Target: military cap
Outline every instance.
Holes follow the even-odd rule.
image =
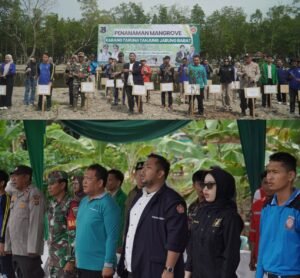
[[[51,172],[48,176],[48,184],[52,184],[58,181],[62,181],[66,180],[67,182],[68,178],[68,174],[66,172],[62,171],[55,171]]]

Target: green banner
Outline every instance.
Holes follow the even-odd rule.
[[[171,64],[177,66],[181,63],[182,58],[186,58],[191,62],[194,55],[200,53],[200,26],[195,24],[112,24],[108,24],[106,25],[99,25],[98,36],[98,60],[99,64],[106,64],[109,58],[113,58],[118,59],[118,54],[122,51],[125,55],[125,61],[128,62],[129,53],[134,52],[137,56],[137,60],[146,59],[149,66],[159,66],[163,62],[163,57],[167,56],[171,56]]]

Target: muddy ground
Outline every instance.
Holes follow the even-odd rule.
[[[173,104],[173,111],[161,108],[160,92],[156,91],[151,92],[151,98],[149,103],[145,103],[145,97],[143,97],[144,104],[143,113],[137,113],[136,106],[134,115],[128,115],[128,110],[127,105],[122,105],[114,106],[109,103],[103,89],[92,95],[89,95],[86,110],[80,108],[75,113],[68,103],[69,101],[68,88],[53,88],[52,107],[51,111],[40,112],[36,108],[37,100],[34,106],[27,106],[23,104],[24,87],[14,87],[13,96],[13,106],[7,110],[0,110],[0,119],[45,119],[49,120],[64,119],[105,119],[109,120],[136,119],[147,119],[151,120],[158,119],[222,119],[252,119],[247,110],[248,116],[244,117],[241,116],[238,95],[232,107],[232,112],[226,111],[222,108],[221,98],[218,95],[215,108],[214,95],[210,95],[209,100],[204,100],[204,106],[205,110],[203,116],[188,114],[188,104],[177,104],[178,93],[173,94],[174,103]],[[257,118],[262,119],[284,119],[299,118],[298,114],[292,115],[289,114],[289,106],[277,103],[275,96],[273,96],[272,104],[272,108],[262,108],[260,99],[257,100],[256,109],[255,113]]]

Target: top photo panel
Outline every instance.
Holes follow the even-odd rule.
[[[282,119],[300,118],[300,47],[299,26],[300,10],[299,1],[292,0],[280,6],[277,1],[224,1],[218,6],[209,1],[202,1],[201,5],[188,0],[185,4],[178,4],[175,0],[146,3],[123,2],[115,0],[106,5],[94,0],[72,1],[23,0],[11,3],[7,1],[0,10],[0,22],[5,23],[1,29],[0,54],[0,119],[101,119],[105,120],[134,119]]]

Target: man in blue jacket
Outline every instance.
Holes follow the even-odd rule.
[[[98,164],[95,164],[88,167],[84,175],[83,186],[84,192],[87,196],[81,200],[77,216],[77,222],[75,244],[75,251],[76,263],[79,274],[79,278],[109,278],[113,277],[116,260],[117,243],[119,235],[120,214],[120,210],[117,204],[105,190],[108,174],[107,170]]]
[[[262,210],[260,222],[260,238],[256,278],[263,278],[264,274],[268,274],[268,278],[300,278],[300,190],[294,188],[294,182],[296,178],[296,172],[297,162],[296,158],[288,153],[282,152],[278,152],[270,156],[267,168],[267,174],[266,178],[270,189],[275,193],[273,198],[266,205]]]
[[[150,154],[144,165],[142,172],[142,180],[144,187],[142,191],[138,193],[133,202],[127,218],[126,229],[125,229],[123,250],[118,267],[118,274],[123,278],[180,278],[184,277],[184,270],[183,253],[186,246],[188,234],[188,226],[186,208],[186,204],[182,197],[172,189],[166,185],[166,180],[168,176],[170,165],[168,161],[162,156],[155,154]]]
[[[281,93],[281,89],[280,86],[283,85],[288,85],[288,68],[285,68],[281,59],[278,59],[277,61],[277,65],[278,83],[278,88],[277,99],[279,104],[283,104],[286,105],[286,93]]]
[[[298,90],[300,90],[300,67],[298,66],[297,65],[297,60],[295,59],[294,58],[291,62],[292,64],[290,69],[288,73],[289,73],[289,78],[288,76],[289,81],[290,97],[290,114],[292,114],[292,116],[295,112],[296,101],[298,98],[298,104],[299,114],[300,116],[300,100],[298,94]]]
[[[37,69],[38,81],[38,85],[49,85],[51,89],[53,79],[54,71],[53,65],[49,61],[49,54],[45,52],[42,57],[42,63],[40,63]],[[51,107],[51,91],[53,90],[50,90],[50,95],[46,95],[46,101],[47,111],[50,111]],[[42,102],[43,96],[41,95],[39,96],[38,105],[38,110],[42,110]]]

